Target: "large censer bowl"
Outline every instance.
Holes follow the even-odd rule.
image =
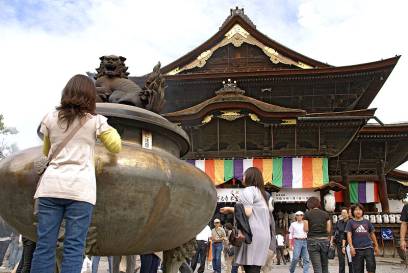
[[[97,112],[108,117],[108,122],[121,133],[123,148],[119,154],[108,153],[101,144],[96,144],[95,163],[97,182],[97,200],[87,240],[88,254],[102,256],[140,254],[170,249],[180,246],[195,237],[208,222],[213,214],[216,206],[216,190],[208,176],[197,168],[179,159],[189,148],[188,136],[183,130],[157,114],[132,106],[104,103],[97,103]],[[35,240],[35,219],[33,215],[33,196],[39,176],[33,170],[33,161],[41,154],[41,147],[35,147],[18,153],[0,161],[0,214],[7,222],[26,237]],[[144,139],[148,148],[142,148],[142,134]],[[149,150],[149,135],[152,145]]]

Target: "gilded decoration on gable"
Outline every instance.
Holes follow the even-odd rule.
[[[212,50],[207,50],[203,52],[193,61],[193,62],[186,66],[182,68],[179,72],[183,70],[188,70],[196,67],[200,67],[200,68],[204,66],[209,58],[210,58],[213,52]]]
[[[250,113],[248,114],[251,120],[256,122],[260,122],[260,119],[259,118],[256,114]]]
[[[281,125],[295,125],[297,124],[297,120],[295,119],[283,119],[281,123]]]
[[[222,111],[222,114],[219,116],[218,117],[228,121],[233,121],[244,116],[237,111]]]
[[[298,67],[304,69],[309,69],[313,67],[298,61],[293,60],[290,58],[283,56],[276,50],[263,44],[263,43],[252,37],[250,33],[244,29],[241,25],[235,24],[225,35],[224,39],[216,45],[209,49],[201,53],[195,60],[181,68],[177,68],[168,73],[168,75],[174,75],[179,73],[185,70],[189,70],[198,67],[204,67],[208,60],[216,50],[229,44],[232,44],[236,47],[240,47],[244,43],[250,44],[259,47],[269,57],[271,62],[275,64],[281,63]]]
[[[225,34],[226,38],[236,47],[240,47],[247,39],[250,35],[247,31],[240,26],[241,25],[236,24],[230,31]]]
[[[208,115],[205,117],[204,118],[202,121],[202,124],[206,124],[210,122],[211,122],[211,121],[214,116],[212,115]]]
[[[228,81],[223,81],[223,87],[215,92],[216,95],[225,94],[241,94],[241,95],[245,94],[245,91],[241,89],[237,86],[237,82],[230,79],[226,80]]]
[[[167,75],[175,75],[179,73],[180,71],[181,73],[181,69],[178,67],[174,69],[167,73]]]
[[[224,35],[229,39],[231,39],[234,35],[238,34],[246,38],[251,35],[245,30],[245,29],[238,24],[235,24],[230,31],[229,31]]]

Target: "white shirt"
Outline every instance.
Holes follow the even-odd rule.
[[[276,235],[277,245],[280,246],[284,246],[284,238],[281,234],[277,234],[279,235]]]
[[[196,240],[208,241],[208,240],[212,235],[212,233],[210,228],[207,224],[202,231],[198,234],[197,233]]]
[[[96,183],[94,157],[95,145],[97,137],[103,132],[111,128],[108,124],[106,117],[99,115],[94,115],[85,123],[65,146],[59,154],[55,156],[42,176],[34,198],[45,197],[61,198],[86,202],[96,205]],[[79,123],[79,119],[74,120],[69,129],[65,131],[65,125],[61,125],[58,121],[58,111],[52,111],[46,115],[41,124],[40,131],[50,139],[51,147],[50,152],[52,152]]]
[[[291,223],[289,230],[289,238],[292,239],[302,239],[307,238],[307,234],[304,230],[304,226],[303,222],[300,222],[300,224],[298,221]]]

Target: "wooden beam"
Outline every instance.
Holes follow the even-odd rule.
[[[342,183],[345,188],[343,191],[343,200],[345,208],[350,206],[350,201],[349,184],[349,180],[347,164],[343,162],[342,164],[341,162],[341,167],[340,171],[342,179]]]
[[[382,208],[382,212],[390,213],[389,212],[389,202],[387,188],[385,175],[384,170],[384,162],[385,161],[381,160],[378,165],[378,171],[379,179],[378,183],[379,187],[379,196],[381,203]]]
[[[379,180],[379,176],[377,175],[348,175],[348,180],[351,181],[377,181]],[[342,176],[330,176],[330,180],[332,180],[338,182],[344,181],[343,180]]]

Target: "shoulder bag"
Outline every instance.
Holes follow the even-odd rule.
[[[238,247],[240,247],[245,240],[245,237],[241,230],[238,229],[236,224],[236,220],[234,218],[234,223],[232,231],[229,237],[229,241],[231,245]]]
[[[335,248],[334,244],[330,244],[329,247],[327,257],[328,255],[328,259],[334,259],[335,257]]]

